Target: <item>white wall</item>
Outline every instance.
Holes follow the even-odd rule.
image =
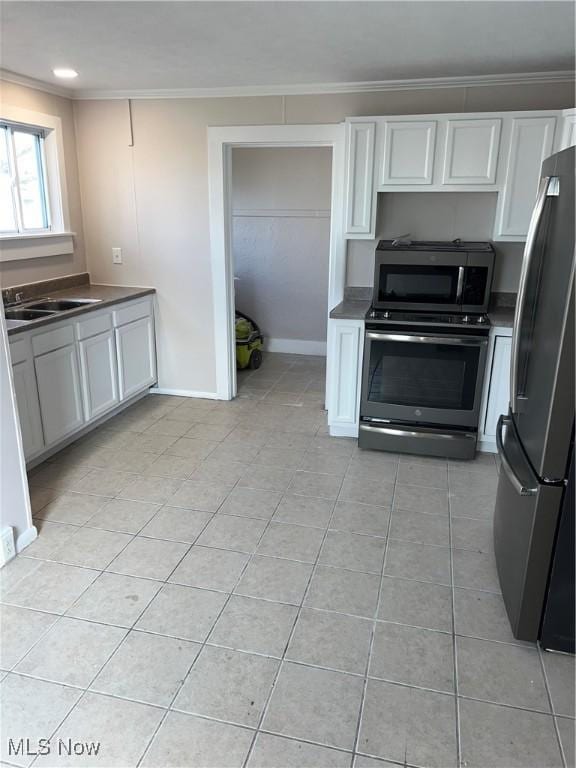
[[[424,193],[382,193],[378,195],[377,221],[376,228],[377,238],[373,240],[352,240],[348,242],[347,261],[347,284],[351,286],[373,286],[374,251],[379,239],[391,239],[410,232],[412,239],[441,240],[451,240],[457,238],[464,240],[492,240],[497,193],[470,192],[458,193]],[[517,292],[524,243],[495,243],[496,260],[493,291]]]
[[[214,392],[216,384],[208,210],[207,125],[224,125],[341,122],[346,116],[570,108],[574,101],[573,85],[557,84],[455,88],[352,94],[245,98],[134,100],[132,105],[134,146],[129,147],[127,102],[120,101],[87,101],[74,103],[87,259],[92,278],[104,282],[155,286],[158,291],[158,345],[160,386],[194,392]],[[124,249],[124,265],[112,265],[110,248],[118,245]]]
[[[25,464],[12,379],[12,371],[5,323],[3,314],[0,310],[0,484],[0,529],[11,526],[14,530],[14,537],[19,550],[35,539],[37,534],[32,522]]]
[[[266,338],[285,351],[298,351],[285,340],[325,341],[327,325],[331,186],[331,149],[319,148],[234,148],[233,153],[232,188],[233,222],[233,250],[235,266],[236,307],[257,322]]]

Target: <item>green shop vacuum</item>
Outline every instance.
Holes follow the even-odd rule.
[[[236,310],[235,317],[236,357],[238,369],[244,369],[249,368],[254,370],[259,368],[262,362],[263,336],[259,328],[255,322],[245,315]]]

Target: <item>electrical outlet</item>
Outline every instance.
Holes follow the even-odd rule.
[[[7,527],[1,530],[1,538],[0,564],[6,563],[10,560],[15,557],[16,554],[15,547],[13,527]]]
[[[113,247],[112,250],[112,260],[114,264],[122,264],[122,249],[118,247]]]

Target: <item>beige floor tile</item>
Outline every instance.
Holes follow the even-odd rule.
[[[258,554],[291,559],[314,563],[318,555],[324,535],[324,530],[303,526],[271,522],[265,532],[257,547]]]
[[[447,515],[424,514],[400,509],[393,509],[389,538],[404,541],[448,547],[450,543],[449,519]]]
[[[149,739],[159,724],[164,713],[161,709],[143,704],[109,697],[99,694],[88,692],[74,709],[55,734],[55,738],[69,738],[68,734],[74,734],[73,740],[87,742],[95,741],[101,744],[99,754],[84,758],[82,765],[97,768],[133,768],[137,765]],[[45,761],[50,765],[78,767],[78,758],[72,755],[68,757],[62,756],[56,762],[52,759]]]
[[[219,511],[230,515],[266,519],[270,519],[273,515],[281,500],[282,494],[275,491],[236,487],[231,492],[221,507]]]
[[[182,483],[180,487],[167,501],[172,506],[183,507],[208,512],[216,512],[225,500],[230,490],[228,485],[217,483],[211,483],[189,480]]]
[[[274,681],[280,662],[274,659],[228,649],[205,646],[179,692],[173,705],[175,709],[193,714],[197,714],[242,725],[257,726]]]
[[[0,647],[0,668],[10,670],[30,649],[54,623],[58,617],[52,614],[39,612],[14,606],[2,605],[0,609],[1,640]]]
[[[33,470],[29,475],[29,482],[30,486],[34,486],[65,490],[73,488],[74,484],[87,475],[91,471],[87,468],[83,468],[71,467],[66,464],[47,463],[43,463]]]
[[[213,517],[197,540],[199,545],[222,549],[227,549],[249,553],[254,552],[267,524],[266,521],[249,518],[238,517],[222,514],[218,514]]]
[[[283,766],[283,768],[302,768],[302,766],[313,766],[317,768],[349,768],[351,757],[350,753],[266,733],[259,733],[246,768],[269,768],[273,766]]]
[[[175,507],[164,506],[142,530],[140,535],[149,537],[182,542],[193,543],[202,532],[214,515],[210,513]]]
[[[378,619],[414,626],[452,632],[452,600],[450,587],[417,581],[388,577],[384,577],[382,581],[378,614]]]
[[[120,628],[64,617],[54,624],[20,663],[16,666],[16,671],[55,682],[83,687],[87,687],[120,643],[127,632]]]
[[[450,558],[450,552],[449,548],[394,540],[389,540],[384,571],[386,575],[431,582],[447,585],[451,585]]]
[[[342,478],[338,476],[304,471],[297,471],[294,475],[292,480],[287,490],[291,494],[295,494],[328,499],[333,500],[337,498],[342,482]]]
[[[87,475],[78,480],[71,485],[71,489],[79,493],[94,494],[100,496],[114,496],[118,494],[131,482],[135,475],[128,473],[105,469],[106,470],[95,469],[89,471]]]
[[[115,532],[93,528],[84,527],[76,530],[73,536],[50,554],[50,559],[58,562],[103,570],[115,557],[119,555],[132,539],[130,534]]]
[[[394,493],[394,483],[382,480],[368,480],[351,477],[345,477],[339,498],[341,501],[361,503],[364,504],[391,507]]]
[[[178,490],[181,486],[183,481],[177,478],[167,477],[141,476],[133,476],[130,482],[126,484],[119,496],[121,498],[152,503],[163,504],[167,502]]]
[[[160,509],[162,505],[136,501],[120,499],[114,499],[109,501],[87,521],[86,525],[90,527],[133,534],[138,533],[152,518]]]
[[[314,527],[325,528],[329,523],[334,507],[334,502],[324,499],[302,496],[285,494],[282,498],[278,506],[274,515],[274,521],[303,525]]]
[[[244,473],[238,483],[239,487],[260,489],[281,492],[286,491],[290,483],[294,473],[290,470],[274,467],[270,467],[250,466]]]
[[[403,510],[421,513],[440,514],[449,514],[449,496],[446,490],[398,483],[396,486],[393,503],[393,508]]]
[[[185,678],[201,647],[198,643],[132,630],[126,637],[120,646],[92,683],[91,690],[160,706],[169,706],[180,685]]]
[[[16,743],[21,739],[30,739],[30,744],[37,744],[39,739],[45,738],[53,732],[75,704],[82,694],[81,690],[43,681],[10,674],[0,684],[0,707],[3,737],[0,741],[0,757],[14,765],[27,766],[32,763],[34,757],[18,756],[9,753],[9,739]]]
[[[54,613],[64,613],[70,606],[98,576],[98,571],[52,562],[41,562],[38,566],[16,583],[2,598],[6,603]]]
[[[331,530],[327,534],[319,558],[319,563],[354,570],[380,574],[382,570],[386,540],[382,538]]]
[[[96,580],[67,611],[67,615],[87,620],[126,627],[131,627],[139,617],[161,587],[160,583],[144,579],[109,573],[102,573]]]
[[[228,596],[222,593],[171,584],[165,584],[136,624],[135,628],[174,637],[199,642],[204,642],[222,609]]]
[[[208,589],[230,592],[234,587],[249,560],[249,555],[228,550],[215,549],[194,545],[186,555],[170,577],[171,582]]]
[[[36,516],[51,522],[55,522],[68,523],[76,525],[82,525],[85,523],[107,504],[110,499],[102,496],[95,496],[76,493],[63,493],[47,503],[41,510],[36,513]]]
[[[239,462],[226,462],[214,459],[209,457],[200,464],[190,476],[190,480],[211,483],[215,483],[223,486],[227,485],[232,489],[247,470],[249,465]]]
[[[298,605],[302,601],[312,570],[312,566],[308,564],[275,558],[258,556],[254,556],[248,565],[234,592],[245,596],[261,598]]]
[[[150,475],[171,477],[183,479],[188,479],[200,465],[200,460],[198,459],[162,454],[155,459],[149,470],[148,474]]]
[[[38,536],[35,541],[24,550],[24,556],[29,557],[34,557],[42,559],[50,559],[51,553],[58,549],[64,544],[71,539],[78,530],[78,526],[48,521],[38,517],[34,522],[37,530]]]
[[[390,517],[390,510],[384,507],[353,502],[338,501],[335,506],[333,517],[330,524],[330,529],[377,536],[387,536],[388,528]]]
[[[210,634],[209,642],[214,644],[245,651],[279,657],[282,656],[297,615],[297,607],[264,600],[232,595]]]
[[[186,765],[208,768],[241,768],[247,756],[253,737],[253,731],[240,727],[176,712],[170,712],[163,723],[141,765],[145,768],[156,768],[161,765],[165,768],[181,768]]]
[[[263,728],[279,734],[312,741],[329,746],[351,749],[354,743],[363,690],[363,682],[362,678],[316,668],[306,667],[287,662],[283,664],[263,724]]]
[[[326,566],[316,566],[305,601],[305,606],[321,609],[335,611],[368,618],[373,618],[377,605],[380,577],[373,574],[362,573]]]
[[[146,538],[138,536],[133,539],[118,556],[110,564],[107,569],[112,572],[146,578],[163,580],[167,579],[189,548],[188,544]]]
[[[219,444],[219,442],[195,438],[182,437],[171,444],[166,451],[167,455],[179,456],[200,461],[212,454]]]

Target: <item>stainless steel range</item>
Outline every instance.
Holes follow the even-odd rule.
[[[442,242],[414,242],[402,241],[380,241],[376,253],[375,282],[372,308],[366,319],[359,447],[456,458],[472,458],[475,452],[490,324],[487,314],[495,253],[490,243]]]

